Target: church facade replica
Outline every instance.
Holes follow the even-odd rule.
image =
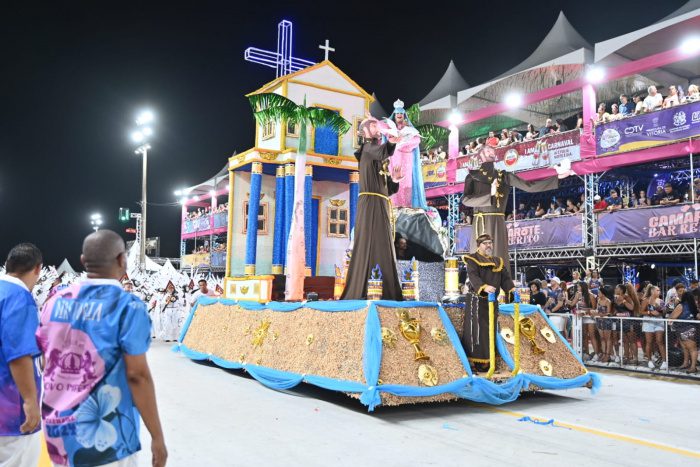
[[[354,222],[358,185],[357,162],[353,154],[358,147],[357,128],[374,98],[328,60],[273,80],[252,93],[277,93],[299,104],[330,109],[337,112],[351,124],[353,129],[342,135],[325,128],[307,128],[306,175],[306,195],[305,216],[306,276],[334,276],[334,266],[342,263],[350,241],[350,233]],[[284,274],[287,241],[292,214],[292,200],[295,164],[299,140],[299,125],[281,121],[262,125],[256,122],[254,146],[229,158],[229,212],[225,294],[229,298],[268,301],[273,275]],[[258,232],[247,232],[248,218],[251,214],[258,218]],[[252,192],[260,192],[259,204],[251,206],[249,197]]]

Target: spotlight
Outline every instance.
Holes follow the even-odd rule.
[[[178,197],[183,195],[183,194],[182,190],[175,190],[174,193],[174,195]]]
[[[153,131],[151,127],[146,127],[144,128],[143,128],[142,132],[144,135],[145,136],[151,136],[153,135]]]
[[[586,79],[591,83],[598,83],[602,82],[605,77],[605,69],[598,67],[591,67],[586,74]]]
[[[194,196],[193,199],[193,201],[197,202],[201,200],[200,199],[199,196]]]
[[[650,267],[652,268],[650,269],[655,269],[656,267],[656,266],[653,262]]]
[[[210,190],[210,192],[209,193],[212,198],[216,196],[216,191],[214,190]]]
[[[700,51],[700,37],[694,36],[695,37],[690,37],[686,39],[681,43],[680,48],[681,52],[685,54],[693,54]]]
[[[462,115],[459,111],[455,110],[453,110],[450,114],[448,118],[449,123],[456,126],[458,124],[462,122]]]
[[[153,122],[155,118],[154,113],[150,110],[143,110],[138,116],[135,122],[139,125],[144,125]]]
[[[522,95],[521,95],[517,93],[513,93],[508,95],[505,97],[505,103],[508,107],[515,108],[520,107],[522,104]]]
[[[135,131],[131,133],[131,138],[134,142],[139,143],[143,141],[144,139],[144,134],[140,131]]]

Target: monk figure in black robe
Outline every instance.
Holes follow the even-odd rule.
[[[463,346],[470,362],[481,365],[475,365],[478,369],[482,369],[482,365],[489,362],[489,352],[491,340],[495,339],[495,335],[498,331],[498,303],[494,303],[494,334],[489,334],[489,315],[488,294],[493,293],[497,297],[501,289],[505,291],[507,301],[514,289],[514,283],[510,275],[508,258],[493,256],[494,245],[492,237],[486,233],[476,238],[477,250],[461,257],[466,266],[470,291],[466,296],[465,305],[465,316],[462,340]]]
[[[398,301],[403,299],[397,271],[394,245],[393,218],[392,206],[389,196],[397,192],[400,180],[403,176],[401,167],[397,167],[390,173],[388,167],[388,162],[394,151],[397,138],[390,137],[388,142],[382,144],[376,118],[368,117],[361,124],[359,129],[364,139],[363,144],[355,154],[359,164],[359,194],[352,252],[346,279],[346,285],[340,300],[367,299],[367,282],[374,267],[379,264],[383,280],[382,299]]]
[[[538,181],[527,181],[512,173],[494,168],[495,153],[492,148],[486,147],[479,153],[480,167],[470,171],[465,179],[463,192],[462,205],[474,208],[472,235],[470,241],[469,251],[474,251],[477,247],[475,239],[482,234],[489,234],[493,239],[495,256],[503,258],[508,268],[509,258],[508,248],[509,244],[507,230],[505,222],[505,212],[508,205],[508,199],[513,187],[529,192],[539,192],[557,189],[559,185],[559,178],[563,178],[572,174],[569,161],[553,168],[557,171],[557,175]]]

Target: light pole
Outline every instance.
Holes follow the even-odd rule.
[[[90,216],[90,220],[92,227],[95,232],[97,232],[102,224],[102,217],[100,213],[95,213]]]
[[[141,269],[145,270],[146,247],[147,231],[146,233],[147,215],[147,155],[151,147],[148,141],[153,134],[151,124],[155,118],[153,113],[149,110],[145,110],[138,115],[136,122],[138,129],[131,133],[131,137],[133,141],[139,145],[134,153],[142,155],[142,189],[141,212],[141,237],[139,241],[140,250],[139,261]]]

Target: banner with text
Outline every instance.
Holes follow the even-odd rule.
[[[685,204],[674,206],[643,208],[606,212],[598,215],[599,244],[632,243],[644,243],[693,238],[699,236],[700,218],[700,204]]]
[[[596,126],[596,155],[607,155],[653,147],[692,137],[700,136],[700,101],[619,120]]]
[[[582,232],[582,218],[580,214],[547,218],[533,219],[505,222],[508,233],[510,249],[521,249],[573,246],[579,246],[583,245]],[[472,225],[456,225],[455,230],[455,253],[468,253],[472,230]]]
[[[426,164],[422,165],[422,171],[425,189],[438,187],[447,185],[447,178],[446,161],[442,161],[434,163]]]
[[[550,167],[558,164],[566,158],[573,162],[581,160],[580,151],[580,134],[577,129],[563,133],[556,133],[546,137],[538,139],[504,147],[493,148],[496,159],[495,167],[500,170],[505,170],[511,172],[517,172]],[[463,182],[474,160],[480,158],[478,154],[458,157],[457,164],[456,182]]]

